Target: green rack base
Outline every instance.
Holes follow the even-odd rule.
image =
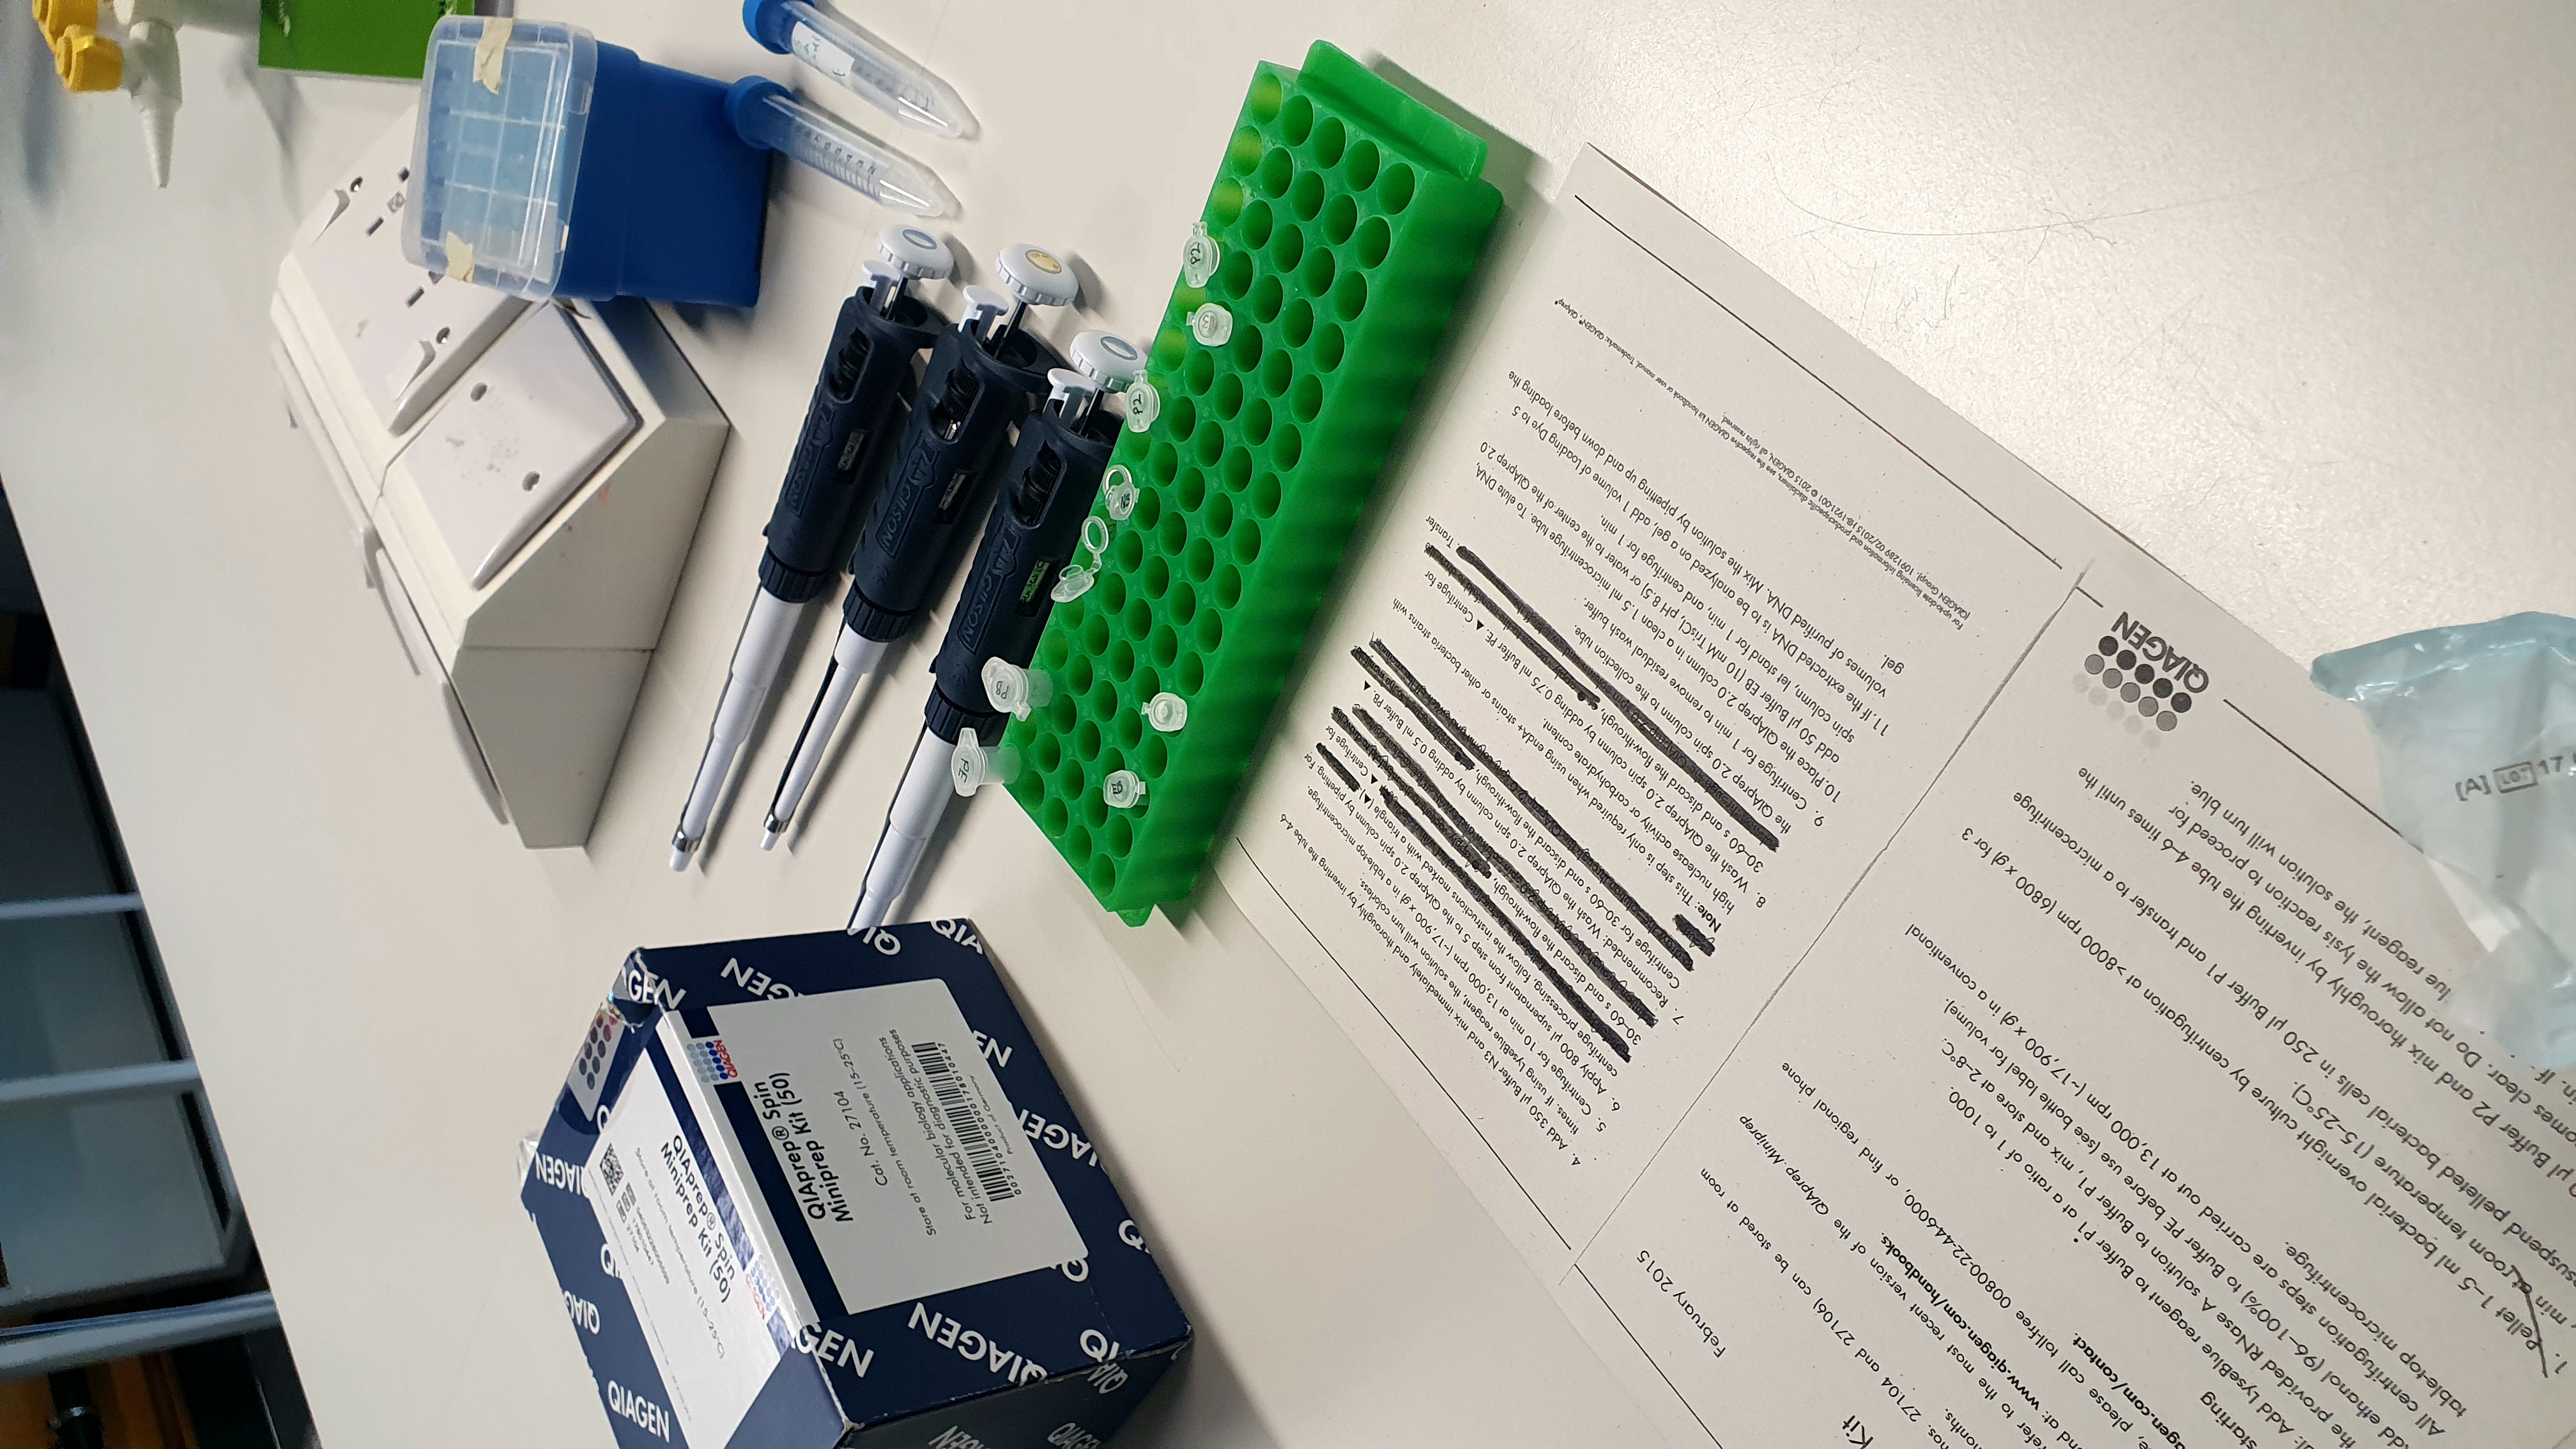
[[[1487,145],[1320,40],[1298,70],[1258,66],[1200,221],[1221,252],[1205,288],[1177,281],[1148,360],[1160,412],[1146,429],[1122,433],[1108,478],[1122,465],[1140,491],[1126,519],[1110,518],[1106,487],[1089,531],[1109,538],[1092,588],[1055,608],[1032,663],[1055,687],[1052,701],[1005,732],[1023,765],[1010,790],[1104,907],[1139,925],[1154,907],[1189,897],[1319,605],[1500,206],[1500,192],[1481,178]],[[1149,727],[1142,707],[1165,690],[1187,702],[1187,724],[1169,735]],[[1212,301],[1230,314],[1231,332],[1209,346],[1191,328],[1193,314]],[[1112,809],[1102,784],[1123,769],[1144,782],[1142,803]]]

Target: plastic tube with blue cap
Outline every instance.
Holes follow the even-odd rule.
[[[725,112],[737,135],[748,144],[780,152],[897,211],[924,217],[943,216],[954,210],[954,200],[935,173],[924,164],[877,141],[816,107],[799,102],[779,82],[748,76],[731,87]]]
[[[769,51],[789,55],[907,125],[945,138],[962,139],[975,135],[976,122],[958,95],[945,81],[860,26],[804,0],[744,0],[743,17],[746,31]]]

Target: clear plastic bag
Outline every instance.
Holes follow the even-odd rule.
[[[2477,625],[2422,631],[2323,656],[2314,662],[2311,679],[2323,690],[2361,705],[2376,735],[2389,819],[2428,858],[2488,954],[2471,968],[2444,1005],[2447,1018],[2483,1031],[2527,1064],[2554,1069],[2576,1064],[2576,619],[2528,612]]]

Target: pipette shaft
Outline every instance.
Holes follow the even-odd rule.
[[[763,589],[756,593],[731,663],[706,746],[674,835],[671,869],[682,870],[704,836],[734,760],[760,712],[801,613],[801,606]]]
[[[822,690],[799,734],[796,745],[769,807],[761,848],[770,850],[789,826],[820,765],[824,751],[820,746],[808,750],[807,739],[819,731],[823,742],[831,739],[847,706],[866,677],[879,667],[889,646],[886,641],[866,639],[845,630],[837,638]]]
[[[845,929],[853,933],[880,927],[904,894],[953,793],[948,764],[953,746],[925,727],[899,787],[865,877],[861,896]]]

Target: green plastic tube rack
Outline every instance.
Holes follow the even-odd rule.
[[[1148,394],[1130,393],[1129,418],[1085,534],[1099,546],[1089,589],[1056,605],[1031,665],[1052,684],[1054,697],[1005,732],[1022,765],[1009,789],[1103,906],[1133,924],[1191,893],[1294,660],[1500,206],[1500,193],[1481,177],[1487,145],[1321,40],[1298,69],[1258,66],[1199,222],[1215,252],[1203,242],[1173,290],[1149,356]],[[1186,722],[1168,734],[1148,723],[1145,706],[1167,691],[1187,706]],[[1113,809],[1103,786],[1122,770],[1144,786],[1141,801]]]

